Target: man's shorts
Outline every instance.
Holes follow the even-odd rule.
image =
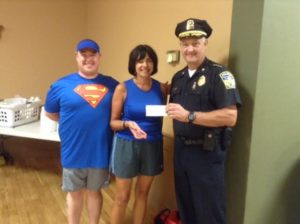
[[[108,174],[108,170],[102,169],[95,169],[87,168],[82,169],[74,168],[76,169],[63,168],[63,180],[62,187],[63,191],[67,191],[68,192],[73,191],[77,191],[84,188],[88,189],[92,191],[97,191],[99,190],[107,184],[109,175]]]
[[[138,175],[153,176],[160,174],[163,170],[163,147],[162,140],[156,141],[144,141],[128,140],[116,137],[113,147],[112,158],[112,170],[113,174],[120,178],[132,178]]]

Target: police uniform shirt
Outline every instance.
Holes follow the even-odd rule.
[[[241,101],[240,96],[233,76],[225,67],[206,58],[202,64],[191,78],[189,76],[187,67],[175,74],[172,80],[172,86],[170,96],[170,102],[182,105],[186,110],[195,111],[207,112],[234,105],[241,106]],[[204,129],[205,127],[197,125],[181,122],[174,120],[173,123],[175,135],[190,138],[202,138]]]

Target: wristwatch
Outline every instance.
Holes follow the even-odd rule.
[[[194,123],[192,122],[196,119],[196,115],[195,112],[191,111],[190,110],[188,117],[188,122],[190,123]]]

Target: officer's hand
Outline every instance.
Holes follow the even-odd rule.
[[[128,121],[126,122],[128,127],[133,135],[136,139],[146,139],[147,137],[147,133],[142,130],[136,122],[132,121]]]
[[[166,112],[168,116],[176,120],[183,122],[188,122],[188,117],[189,111],[188,111],[185,109],[179,104],[173,103],[168,103],[166,107]]]

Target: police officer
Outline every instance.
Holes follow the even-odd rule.
[[[173,125],[175,138],[174,147],[174,165],[176,198],[181,217],[183,224],[226,224],[225,210],[224,167],[225,157],[230,135],[230,128],[236,124],[237,116],[237,108],[240,106],[241,102],[234,77],[225,67],[210,60],[205,55],[208,43],[208,39],[212,32],[210,25],[204,20],[191,18],[177,24],[175,35],[179,38],[181,54],[186,62],[187,66],[175,74],[171,82],[170,102],[166,108],[167,113],[173,120]]]

